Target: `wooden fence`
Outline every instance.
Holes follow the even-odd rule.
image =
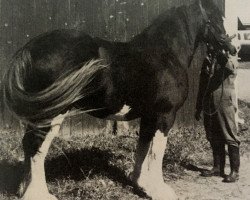
[[[194,0],[0,0],[0,72],[1,76],[0,80],[2,80],[3,72],[8,66],[10,60],[15,51],[27,42],[30,38],[47,31],[63,28],[70,29],[76,29],[83,30],[90,35],[113,41],[127,41],[139,33],[152,22],[151,21],[164,11],[174,6],[178,6],[191,3]],[[177,119],[178,124],[194,124],[193,119],[189,117],[193,115],[198,81],[197,79],[201,62],[196,58],[189,72],[189,77],[190,87],[189,96],[184,106],[179,113]],[[14,126],[15,121],[11,115],[7,114],[4,106],[1,100],[0,123],[2,127],[7,126]],[[214,0],[222,10],[224,8],[224,0]],[[69,121],[70,127],[75,123],[76,119]],[[82,117],[77,119],[79,120],[82,128],[83,126]],[[200,57],[203,51],[200,51],[196,57]]]

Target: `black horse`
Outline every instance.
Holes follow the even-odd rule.
[[[6,104],[15,115],[27,123],[27,131],[23,139],[23,146],[25,154],[26,174],[20,188],[20,193],[24,200],[43,200],[56,199],[53,195],[49,194],[45,179],[44,166],[44,160],[50,144],[58,132],[63,119],[67,115],[67,111],[74,107],[86,111],[91,115],[101,118],[114,118],[118,120],[130,120],[141,117],[140,134],[136,156],[136,162],[134,170],[131,176],[131,180],[145,191],[147,195],[157,200],[176,199],[174,191],[164,183],[162,173],[162,161],[167,141],[167,135],[174,122],[177,110],[182,106],[188,94],[188,85],[187,68],[200,41],[201,42],[210,42],[214,47],[218,46],[218,39],[220,35],[225,33],[222,14],[211,0],[196,0],[193,4],[171,9],[161,15],[147,28],[143,32],[127,43],[111,42],[96,38],[74,30],[58,30],[43,34],[33,39],[17,52],[5,77],[4,84],[4,95]]]

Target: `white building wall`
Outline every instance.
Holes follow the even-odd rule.
[[[240,45],[237,34],[238,32],[238,17],[239,13],[238,6],[238,0],[225,0],[225,12],[224,25],[226,32],[229,36],[235,35],[237,35],[233,38],[232,43],[238,50],[240,49]],[[238,92],[239,88],[237,75],[234,83],[236,97],[236,101],[237,111],[235,117],[236,117],[236,121],[240,121],[238,113],[238,106],[237,102],[238,98]],[[235,69],[236,74],[237,72],[237,68],[239,65],[238,61],[238,57],[237,55],[235,56],[231,56],[230,60],[234,63]]]

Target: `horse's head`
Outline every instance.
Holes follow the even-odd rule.
[[[235,37],[237,35],[229,36],[227,35],[224,27],[224,23],[223,14],[222,12],[214,2],[213,0],[196,0],[195,3],[199,11],[199,26],[197,34],[195,40],[194,49],[193,53],[190,58],[188,67],[189,66],[190,66],[194,55],[196,50],[200,43],[204,43],[208,46],[208,51],[219,52],[225,52],[225,54],[228,54],[235,55],[237,51],[235,47],[231,44],[231,39]]]
[[[228,36],[226,33],[224,26],[223,14],[222,12],[214,2],[213,0],[198,0],[199,7],[201,14],[201,27],[197,36],[197,42],[205,42],[209,47],[214,49],[214,51],[227,51],[231,54],[233,55],[236,53],[236,49],[231,43],[231,39],[236,36]]]

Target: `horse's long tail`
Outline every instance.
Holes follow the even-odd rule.
[[[38,92],[28,92],[24,86],[24,82],[27,75],[32,67],[32,59],[29,51],[24,49],[19,51],[13,60],[12,64],[5,75],[3,82],[3,95],[5,104],[14,115],[25,122],[38,127],[47,126],[50,124],[52,118],[64,111],[73,103],[96,90],[98,88],[92,88],[90,83],[99,71],[105,68],[106,66],[101,64],[101,60],[92,60],[82,65],[82,67],[66,72],[62,75],[52,84],[43,90]]]

